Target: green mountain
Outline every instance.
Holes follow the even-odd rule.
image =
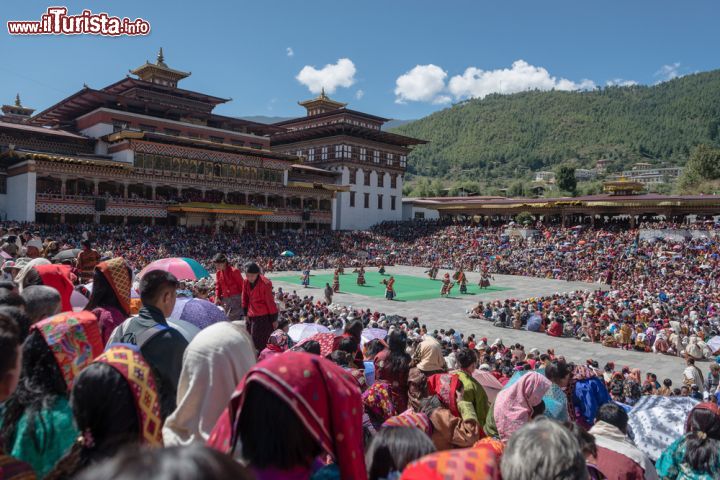
[[[720,69],[686,76],[651,86],[608,87],[586,92],[532,91],[508,95],[495,94],[481,99],[468,100],[392,130],[397,133],[429,140],[428,144],[416,147],[409,159],[409,180],[414,176],[478,182],[496,186],[507,185],[514,179],[531,180],[535,171],[552,170],[559,165],[569,164],[579,168],[593,168],[598,159],[611,159],[608,171],[620,171],[639,161],[655,164],[684,165],[693,146],[703,143],[717,146],[720,142]]]

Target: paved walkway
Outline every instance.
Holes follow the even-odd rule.
[[[617,369],[625,365],[641,368],[643,375],[649,371],[657,374],[659,380],[670,378],[679,386],[685,364],[681,358],[651,353],[636,352],[604,347],[599,344],[586,343],[570,338],[557,338],[533,332],[493,327],[491,323],[483,320],[469,318],[467,312],[481,300],[503,300],[509,298],[526,298],[582,290],[607,289],[605,285],[506,275],[496,275],[492,284],[512,289],[484,293],[476,295],[460,296],[456,285],[451,298],[439,298],[440,281],[438,281],[438,298],[404,302],[402,298],[403,284],[396,284],[398,295],[396,302],[349,293],[339,293],[332,298],[335,303],[380,311],[387,314],[396,314],[406,317],[418,317],[421,323],[427,325],[429,330],[452,328],[467,335],[474,333],[480,337],[487,337],[491,343],[496,338],[502,338],[505,344],[520,343],[528,350],[535,347],[543,351],[551,348],[575,362],[583,362],[589,358],[597,360],[601,367],[608,361],[615,361]],[[311,295],[323,299],[323,289],[319,286],[307,288],[282,281],[273,282],[287,291],[296,291],[300,296]],[[386,268],[387,273],[422,276],[425,269],[416,267],[395,266]],[[353,269],[346,269],[347,274],[341,277],[341,292],[343,282],[355,282],[355,274],[350,273]],[[479,273],[468,272],[468,280],[475,283],[479,281]],[[268,277],[287,276],[287,272],[279,272]],[[698,364],[706,375],[707,364]],[[332,270],[319,270],[311,273],[326,273]],[[438,279],[446,272],[441,270]]]

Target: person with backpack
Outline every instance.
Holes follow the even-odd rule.
[[[156,379],[161,406],[161,416],[163,420],[175,410],[177,388],[182,366],[183,356],[188,343],[180,332],[169,326],[166,319],[172,312],[175,305],[178,282],[174,275],[164,271],[155,270],[145,273],[140,282],[140,295],[143,306],[137,315],[126,320],[115,329],[108,342],[108,347],[115,343],[124,343],[138,346],[142,355],[150,366]]]

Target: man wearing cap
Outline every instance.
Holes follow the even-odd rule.
[[[223,306],[228,317],[232,321],[240,321],[243,315],[242,295],[244,279],[239,269],[230,265],[225,254],[219,253],[214,256],[213,261],[216,271],[215,291],[216,289],[215,304]]]
[[[41,252],[43,248],[42,242],[38,239],[34,238],[28,241],[25,246],[26,248],[26,254],[25,256],[31,259],[39,258],[41,256]]]
[[[275,328],[278,315],[278,310],[272,292],[272,282],[261,274],[259,266],[254,262],[250,262],[245,265],[246,277],[242,289],[242,306],[245,310],[247,315],[246,325],[258,353],[266,347],[268,339]]]

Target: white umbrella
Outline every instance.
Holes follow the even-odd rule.
[[[365,345],[368,342],[374,339],[379,339],[384,340],[388,333],[388,331],[380,328],[367,328],[362,331],[361,338],[361,345]]]
[[[290,326],[288,333],[289,337],[296,343],[320,333],[329,333],[330,331],[328,328],[322,325],[314,323],[301,323]]]
[[[707,343],[708,346],[713,354],[718,351],[720,350],[720,336],[714,336],[714,337],[710,339]]]

